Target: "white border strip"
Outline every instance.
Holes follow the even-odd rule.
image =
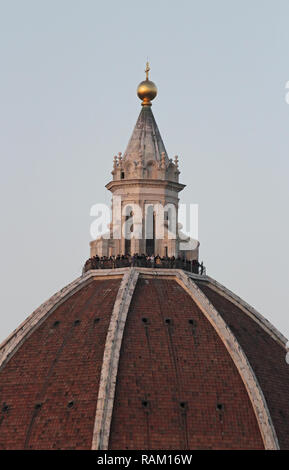
[[[286,344],[288,340],[279,332],[277,328],[273,325],[262,315],[253,307],[251,306],[241,298],[228,289],[217,281],[207,275],[205,279],[198,279],[213,290],[215,291],[237,306],[255,321],[276,341],[283,347],[286,349]]]
[[[139,274],[138,270],[130,267],[130,271],[126,273],[123,277],[117,296],[113,310],[106,339],[102,364],[101,375],[98,395],[93,435],[92,442],[92,450],[108,449],[111,423],[114,401],[115,391],[122,339],[128,312],[132,297],[137,281]]]
[[[253,370],[243,350],[232,332],[216,309],[201,290],[186,273],[178,271],[177,276],[177,280],[180,284],[192,298],[199,307],[214,328],[224,344],[237,368],[245,386],[254,410],[266,450],[279,450],[279,444],[264,395]]]

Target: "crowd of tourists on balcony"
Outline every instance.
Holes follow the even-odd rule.
[[[187,260],[180,257],[170,257],[166,256],[162,257],[158,255],[149,255],[136,253],[132,255],[131,254],[112,256],[104,256],[100,257],[96,255],[87,260],[84,266],[84,273],[92,269],[110,269],[126,267],[142,267],[149,268],[182,269],[197,274],[205,274],[205,266],[197,260]]]

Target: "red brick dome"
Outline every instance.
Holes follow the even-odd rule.
[[[85,264],[82,276],[54,295],[21,324],[0,347],[0,449],[178,449],[289,449],[289,369],[285,360],[286,340],[276,329],[250,306],[205,274],[205,267],[199,263],[199,242],[181,232],[178,222],[179,193],[186,187],[179,182],[179,158],[169,158],[148,101],[154,97],[143,95],[143,106],[124,155],[120,153],[113,160],[112,180],[105,187],[112,192],[112,219],[107,234],[98,234],[90,244],[90,258]],[[129,227],[123,209],[129,207],[129,215],[138,215]],[[155,93],[153,83],[148,81],[149,64],[146,65],[146,83],[151,85],[149,92]],[[163,219],[159,225],[156,216],[160,205],[163,210]]]
[[[0,393],[0,448],[5,449],[271,449],[289,449],[289,368],[285,361],[285,338],[251,307],[209,277],[191,274],[175,269],[125,268],[121,269],[89,271],[56,294],[32,314],[1,346]]]

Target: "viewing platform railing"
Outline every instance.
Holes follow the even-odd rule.
[[[111,269],[127,267],[140,267],[158,269],[182,269],[189,272],[201,275],[206,275],[206,269],[204,265],[195,260],[191,261],[180,259],[179,258],[175,259],[169,258],[170,259],[156,258],[153,260],[140,257],[136,258],[132,257],[130,258],[126,257],[106,258],[98,258],[94,257],[87,260],[83,269],[84,272],[88,271],[92,269]]]

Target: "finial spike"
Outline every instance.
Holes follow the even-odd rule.
[[[148,60],[147,59],[145,72],[146,74],[146,80],[149,80],[149,73],[150,69]]]

